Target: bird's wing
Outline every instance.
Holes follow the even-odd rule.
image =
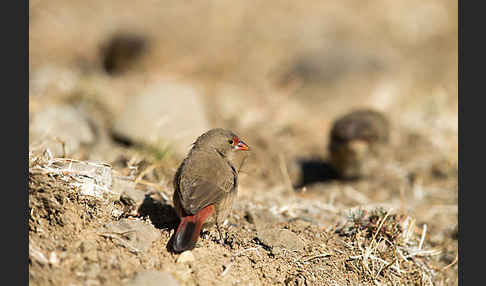
[[[182,197],[181,200],[185,211],[194,214],[203,208],[211,204],[214,204],[220,201],[230,192],[235,190],[235,186],[234,181],[230,180],[224,181],[222,185],[219,185],[206,179],[198,177],[194,177],[196,178],[181,180],[180,185]]]
[[[236,191],[237,185],[237,175],[236,171],[229,161],[225,160],[218,154],[206,153],[199,152],[193,154],[184,164],[183,169],[180,174],[178,180],[181,202],[185,211],[194,214],[208,205],[217,203],[226,197],[228,193]]]

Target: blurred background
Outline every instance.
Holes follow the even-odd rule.
[[[87,109],[90,105],[98,114],[87,115],[95,121],[120,139],[135,140],[167,146],[184,154],[196,136],[211,127],[231,128],[242,135],[277,142],[281,137],[287,144],[278,144],[281,153],[307,155],[325,153],[329,129],[335,118],[356,108],[369,107],[386,112],[396,129],[401,126],[428,137],[433,145],[456,161],[457,155],[457,70],[458,64],[457,1],[357,1],[323,2],[267,1],[263,3],[250,1],[203,1],[193,2],[167,1],[145,1],[139,4],[128,1],[49,1],[29,2],[29,40],[30,116],[54,102]],[[31,117],[31,142],[45,141],[55,128]],[[64,137],[78,137],[66,149],[94,141],[87,128],[85,134],[70,134]],[[87,156],[93,159],[110,160],[92,149]],[[289,144],[289,135],[296,141]]]
[[[409,125],[429,125],[432,133],[444,129],[457,134],[457,1],[356,1],[324,2],[267,1],[263,2],[245,1],[232,2],[222,1],[181,2],[177,1],[145,1],[139,4],[128,1],[29,1],[29,52],[31,111],[35,111],[36,103],[48,93],[71,94],[87,74],[96,74],[98,82],[91,82],[92,96],[107,104],[114,115],[122,111],[125,101],[160,81],[173,81],[193,89],[203,101],[219,112],[207,112],[213,123],[224,123],[216,120],[238,117],[242,124],[281,125],[303,121],[318,135],[325,126],[325,122],[313,127],[314,121],[325,121],[354,107],[366,105],[376,107],[395,115],[399,123]],[[105,46],[114,45],[120,34],[118,51],[111,51]],[[263,113],[259,108],[268,109]]]
[[[404,180],[434,185],[440,178],[453,176],[452,181],[427,193],[425,189],[410,188],[408,207],[425,221],[435,218],[438,232],[456,226],[457,210],[436,219],[437,212],[430,213],[432,204],[457,206],[458,106],[458,2],[449,0],[407,1],[372,0],[314,1],[185,1],[163,0],[137,1],[115,0],[95,1],[31,0],[29,7],[29,150],[49,148],[52,156],[101,161],[124,168],[138,160],[167,160],[164,182],[170,195],[172,191],[169,183],[177,166],[197,136],[210,128],[219,127],[231,129],[254,149],[242,166],[240,196],[251,199],[255,193],[275,192],[285,195],[277,186],[289,186],[284,173],[288,172],[293,187],[301,183],[304,170],[297,162],[327,159],[330,128],[336,118],[358,108],[372,108],[385,114],[391,124],[392,166]],[[392,182],[378,187],[352,185],[371,202],[399,203],[400,192]],[[345,207],[356,206],[356,199],[340,199],[343,186],[317,185],[306,187]],[[141,149],[144,153],[133,159]],[[288,170],[282,171],[282,161]]]

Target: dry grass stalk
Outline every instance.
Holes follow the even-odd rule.
[[[74,189],[79,190],[82,194],[100,198],[104,196],[104,194],[113,195],[117,194],[111,189],[112,181],[112,170],[110,164],[78,160],[66,158],[53,158],[49,150],[45,150],[40,156],[37,156],[32,153],[29,154],[29,174],[33,175],[36,174],[46,175],[51,177],[56,176],[58,180],[66,182]]]
[[[382,279],[388,279],[387,285],[392,279],[394,284],[405,279],[418,279],[413,277],[419,274],[420,284],[431,285],[436,272],[430,268],[424,259],[440,253],[439,249],[424,249],[427,228],[425,224],[420,235],[415,230],[415,220],[401,215],[392,214],[392,208],[385,212],[379,209],[368,211],[358,209],[349,216],[348,221],[353,222],[351,226],[338,228],[337,232],[351,238],[350,243],[345,243],[350,252],[343,261],[350,263],[355,270],[371,280],[373,284],[378,285],[382,283]],[[375,222],[378,216],[379,221]]]

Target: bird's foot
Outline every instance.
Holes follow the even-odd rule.
[[[201,235],[201,238],[205,239],[209,239],[211,237],[211,233],[206,229],[203,229],[201,232],[200,237]]]
[[[219,244],[223,244],[224,245],[226,237],[227,236],[223,236],[223,233],[220,227],[218,225],[217,229],[218,233],[218,238],[217,240]]]

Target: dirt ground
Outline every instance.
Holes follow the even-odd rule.
[[[458,285],[458,262],[457,3],[409,1],[327,2],[238,2],[230,4],[223,1],[183,4],[178,1],[152,1],[135,5],[128,1],[30,1],[29,190],[29,285]],[[221,241],[214,227],[203,231],[194,251],[172,254],[166,247],[179,221],[172,207],[172,178],[184,155],[158,144],[128,141],[113,134],[113,127],[132,99],[158,81],[168,79],[196,88],[207,128],[222,127],[235,131],[252,150],[235,158],[240,171],[238,195]],[[373,108],[384,113],[391,125],[388,153],[372,175],[356,180],[342,180],[334,176],[327,148],[330,129],[336,117],[360,107]],[[108,53],[107,42],[119,30],[137,35],[126,40],[134,53]],[[50,107],[67,123],[56,125],[62,119],[41,119]],[[162,104],[176,108],[180,100],[175,96]],[[190,120],[198,109],[183,115]]]

